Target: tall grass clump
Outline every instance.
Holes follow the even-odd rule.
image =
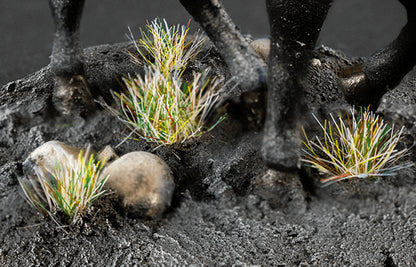
[[[64,162],[57,162],[54,170],[48,170],[48,175],[46,178],[44,174],[37,170],[37,181],[41,187],[41,191],[29,189],[24,183],[20,182],[28,202],[34,207],[44,214],[50,215],[55,221],[55,213],[62,212],[69,217],[71,224],[75,224],[78,222],[86,208],[95,200],[104,194],[103,187],[109,177],[100,177],[104,163],[96,160],[92,154],[88,159],[84,157],[81,150],[77,160],[64,159]]]
[[[331,120],[325,120],[323,124],[314,116],[314,117],[319,124],[323,134],[322,138],[316,137],[313,141],[309,140],[305,132],[306,141],[304,143],[305,147],[303,161],[328,177],[321,179],[321,183],[330,184],[339,181],[352,178],[375,178],[383,176],[393,176],[399,170],[413,166],[413,164],[404,162],[403,157],[407,154],[408,149],[397,150],[397,145],[401,139],[404,127],[398,130],[395,129],[393,124],[385,123],[381,117],[371,112],[367,109],[361,109],[358,117],[355,117],[353,109],[351,117],[348,115],[346,122],[339,116],[336,120],[331,113]]]
[[[183,74],[191,61],[196,57],[204,42],[204,37],[198,33],[189,38],[189,26],[177,26],[169,27],[166,21],[156,19],[147,25],[147,32],[142,31],[140,40],[135,42],[138,54],[132,56],[135,62],[142,65],[145,72],[144,76],[127,77],[123,79],[127,90],[122,93],[114,93],[119,103],[119,110],[113,110],[121,121],[135,134],[133,139],[142,139],[162,145],[183,141],[189,138],[200,135],[204,130],[209,130],[216,126],[223,118],[218,119],[209,129],[204,127],[207,116],[219,99],[217,92],[221,87],[221,82],[215,79],[211,80],[207,77],[209,70],[198,72],[192,72],[192,78],[189,82],[183,78]]]

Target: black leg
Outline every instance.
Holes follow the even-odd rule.
[[[84,70],[82,56],[79,41],[79,30],[83,7],[86,0],[49,0],[49,2],[55,26],[55,29],[51,59],[51,67],[55,74],[55,88],[53,96],[54,107],[64,115],[83,115],[94,107],[93,99],[88,87],[87,81],[84,76]]]
[[[233,92],[229,92],[230,95],[237,95],[243,92],[260,88],[264,86],[266,81],[265,64],[252,49],[242,34],[238,31],[236,26],[227,13],[219,0],[180,0],[181,3],[201,26],[211,40],[216,46],[219,52],[227,64],[232,75],[238,84],[237,90]]]
[[[416,1],[412,0],[399,0],[407,10],[407,23],[403,28],[397,38],[387,46],[369,57],[364,59],[364,62],[345,69],[341,73],[341,86],[349,102],[359,106],[366,106],[371,104],[373,109],[376,109],[382,97],[388,90],[393,88],[399,84],[402,79],[416,64]]]
[[[332,0],[294,0],[290,1],[278,0],[266,0],[271,30],[271,47],[268,65],[268,78],[267,82],[268,92],[267,113],[263,146],[263,157],[268,166],[280,170],[286,170],[295,169],[299,167],[301,141],[299,137],[299,123],[305,106],[303,102],[305,87],[304,82],[307,70],[321,28],[331,4]]]
[[[79,27],[85,0],[77,0],[73,1],[69,0],[49,0],[49,2],[55,27],[52,55],[51,58],[51,65],[57,76],[65,76],[84,75],[83,71],[81,55],[81,51],[79,43]]]

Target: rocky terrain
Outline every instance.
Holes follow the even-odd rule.
[[[36,265],[142,265],[280,265],[336,265],[403,266],[416,264],[414,231],[416,198],[414,170],[403,171],[396,177],[384,178],[376,182],[356,179],[321,188],[317,174],[303,168],[297,173],[282,173],[267,169],[262,160],[260,154],[264,116],[264,92],[247,93],[238,101],[231,101],[226,107],[228,118],[212,131],[183,143],[154,149],[152,144],[130,140],[117,147],[116,152],[120,155],[137,150],[150,151],[165,160],[174,173],[176,188],[172,206],[159,221],[149,221],[127,217],[113,195],[108,195],[96,203],[81,225],[59,229],[49,218],[44,218],[28,205],[22,195],[17,178],[23,174],[21,163],[33,149],[49,140],[59,140],[80,147],[90,143],[98,150],[107,145],[117,146],[128,132],[119,121],[106,111],[100,109],[84,118],[67,118],[59,116],[51,107],[49,69],[45,68],[29,77],[4,85],[1,92],[0,203],[1,238],[0,263],[7,266]],[[403,145],[412,145],[416,136],[416,88],[414,79],[410,76],[399,87],[385,95],[378,111],[388,119],[407,128]],[[102,46],[83,51],[89,58],[100,52],[109,72],[118,72],[113,68],[124,54],[121,48],[129,44],[121,44],[114,46]],[[308,92],[309,104],[317,110],[332,111],[346,105],[344,98],[317,97],[320,93],[328,96],[328,92]],[[207,49],[210,60],[202,64],[216,64],[217,72],[221,73],[221,64],[214,51]],[[410,157],[414,161],[416,157],[413,147]],[[106,80],[106,70],[100,80]]]
[[[362,179],[355,179],[321,187],[318,174],[305,167],[297,172],[286,173],[268,169],[263,162],[260,151],[262,141],[265,110],[265,92],[260,91],[248,93],[227,103],[221,110],[227,112],[227,119],[212,131],[182,143],[157,148],[152,144],[128,140],[121,144],[128,131],[116,118],[101,108],[85,117],[64,117],[59,115],[51,104],[53,82],[50,66],[30,75],[2,86],[0,94],[0,266],[136,266],[189,265],[230,266],[416,266],[416,190],[415,169],[402,170],[397,176],[380,179],[376,182]],[[23,196],[17,179],[23,175],[22,163],[32,150],[50,140],[58,140],[79,147],[92,144],[97,151],[110,144],[120,156],[132,151],[149,151],[164,159],[173,172],[176,187],[171,208],[157,221],[128,217],[113,193],[96,201],[79,225],[59,228],[50,218],[44,217],[29,206]],[[122,43],[88,48],[83,51],[86,59],[88,79],[92,87],[110,101],[109,90],[117,88],[120,84],[114,78],[129,72],[141,72],[140,68],[128,61],[124,49],[132,48],[130,44]],[[416,82],[414,72],[408,75],[399,86],[384,96],[377,112],[388,120],[406,128],[400,147],[415,145],[416,131]],[[322,92],[318,90],[306,92],[308,107],[323,116],[329,113],[350,108],[339,92]],[[209,65],[217,75],[226,75],[223,63],[213,48],[208,46],[193,67],[200,68]],[[416,162],[416,146],[410,149],[409,160]],[[316,131],[313,121],[303,121],[310,131]]]

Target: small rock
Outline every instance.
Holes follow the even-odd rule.
[[[268,61],[268,59],[270,52],[270,46],[271,42],[269,38],[260,38],[262,39],[257,39],[250,43],[250,45],[255,52],[266,62]]]
[[[153,154],[146,152],[131,152],[120,157],[104,169],[102,175],[110,175],[105,186],[115,190],[120,197],[124,206],[128,216],[133,217],[144,217],[156,218],[162,215],[163,211],[170,206],[173,193],[175,187],[172,173],[168,165],[160,158]]]
[[[103,177],[109,175],[106,187],[114,189],[121,199],[128,215],[132,217],[141,217],[146,216],[152,218],[158,217],[162,214],[166,207],[170,206],[172,196],[175,187],[172,172],[166,163],[157,156],[147,152],[131,152],[119,158],[111,147],[107,146],[98,154],[97,159],[101,161],[106,160],[106,165],[102,173]],[[23,172],[25,176],[21,179],[21,183],[30,190],[35,190],[41,199],[43,196],[38,180],[37,175],[48,177],[49,173],[53,171],[57,163],[64,165],[73,161],[77,161],[80,152],[84,150],[87,157],[94,152],[89,144],[86,149],[82,149],[68,145],[59,141],[49,141],[40,146],[31,153],[23,163]]]
[[[316,58],[312,58],[310,61],[310,65],[316,67],[320,67],[322,66],[322,62],[318,59]]]
[[[19,179],[22,186],[27,190],[34,193],[39,200],[47,201],[46,200],[44,193],[38,180],[38,175],[42,177],[50,177],[49,173],[53,172],[57,163],[64,165],[68,164],[68,163],[77,161],[80,151],[86,151],[87,157],[89,157],[90,153],[93,153],[90,145],[88,145],[86,149],[82,149],[67,145],[62,142],[54,140],[55,141],[49,141],[40,146],[33,151],[22,164],[22,168],[24,176]]]
[[[101,162],[106,162],[104,163],[108,164],[113,161],[119,158],[116,153],[114,149],[110,146],[106,146],[102,151],[100,151],[97,157],[97,160]]]
[[[87,155],[85,155],[87,158],[92,151],[90,144],[86,149],[81,149],[76,147],[70,146],[62,142],[54,140],[55,141],[49,141],[40,146],[33,151],[26,159],[23,163],[23,171],[25,175],[29,178],[35,178],[37,173],[41,173],[46,177],[47,173],[55,169],[56,164],[58,163],[65,165],[66,162],[71,161],[77,161],[79,154],[81,150],[86,150]]]

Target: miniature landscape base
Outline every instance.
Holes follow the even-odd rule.
[[[338,183],[321,189],[317,175],[303,169],[299,175],[268,170],[261,159],[262,123],[254,119],[265,111],[256,106],[252,115],[247,117],[248,103],[231,103],[227,108],[229,117],[214,130],[180,144],[153,149],[154,145],[141,141],[127,140],[115,150],[120,155],[137,150],[151,151],[166,161],[173,171],[177,185],[172,206],[159,221],[127,218],[113,193],[96,202],[78,226],[60,228],[49,218],[44,218],[26,203],[16,178],[22,175],[21,162],[38,146],[49,140],[60,140],[80,147],[90,143],[98,150],[106,145],[117,146],[128,132],[118,120],[101,109],[85,118],[64,119],[51,112],[27,113],[28,106],[20,105],[26,99],[42,99],[42,90],[35,90],[31,96],[23,92],[23,98],[2,107],[0,115],[0,244],[0,266],[52,265],[95,265],[118,266],[145,265],[274,265],[412,266],[416,264],[416,195],[414,170],[401,171],[397,177],[382,178],[377,182],[359,179]],[[416,82],[410,78],[384,97],[379,112],[400,125],[404,124],[407,128],[403,144],[412,145],[416,136]],[[415,148],[410,153],[411,160],[415,161]]]

